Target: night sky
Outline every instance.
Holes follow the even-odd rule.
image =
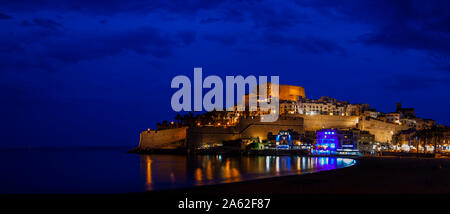
[[[404,107],[415,107],[418,117],[435,119],[439,123],[450,125],[449,107],[450,73],[450,5],[447,1],[362,1],[358,0],[340,1],[279,1],[259,0],[223,1],[217,0],[137,1],[101,0],[81,1],[11,0],[0,3],[0,90],[1,108],[0,147],[81,146],[134,146],[138,144],[139,132],[165,119],[171,120],[175,114],[170,107],[170,97],[176,90],[170,88],[171,78],[181,74],[193,76],[193,67],[203,67],[203,75],[244,75],[279,75],[281,84],[302,85],[308,98],[329,96],[355,103],[369,103],[372,107],[384,112],[394,111],[396,102],[401,101]]]

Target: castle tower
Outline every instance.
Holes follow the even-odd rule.
[[[401,102],[397,102],[396,105],[396,112],[400,112],[399,111],[401,108]]]

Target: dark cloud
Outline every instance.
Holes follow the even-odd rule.
[[[2,38],[0,43],[9,44],[0,48],[0,55],[2,58],[0,61],[0,67],[4,70],[27,70],[27,71],[39,69],[46,70],[55,70],[54,67],[61,67],[61,63],[76,63],[83,60],[89,60],[101,58],[106,56],[115,55],[125,52],[133,52],[143,55],[150,55],[157,59],[163,58],[171,55],[173,49],[179,47],[183,47],[192,43],[195,39],[195,34],[191,32],[185,31],[173,34],[165,33],[154,27],[140,27],[140,28],[114,32],[103,32],[92,34],[59,34],[56,36],[43,34],[40,38],[38,34],[29,34],[25,33],[15,40]]]
[[[402,92],[403,91],[417,91],[429,88],[440,86],[444,84],[447,84],[450,80],[449,78],[441,78],[430,75],[426,76],[408,73],[404,73],[400,74],[396,74],[390,77],[379,80],[379,84],[386,88],[390,90]]]
[[[447,12],[450,7],[450,2],[437,0],[425,1],[411,0],[403,0],[393,1],[389,0],[367,1],[350,0],[344,1],[318,0],[313,1],[298,1],[298,5],[314,8],[330,17],[344,19],[349,21],[362,23],[371,26],[373,32],[363,35],[358,38],[359,41],[370,45],[380,45],[398,50],[413,49],[423,51],[430,53],[450,53],[450,13]]]
[[[6,14],[0,13],[0,20],[5,19],[12,19],[12,17]]]
[[[227,45],[234,45],[237,41],[237,40],[236,36],[232,35],[220,34],[212,34],[211,33],[204,35],[204,37],[203,38],[208,41],[212,41],[216,42],[220,44]]]
[[[190,31],[183,31],[178,33],[177,32],[177,37],[185,44],[183,45],[187,45],[187,46],[195,42],[196,40],[196,32]]]
[[[88,13],[100,14],[107,15],[105,14],[126,13],[148,13],[158,11],[166,11],[187,14],[193,14],[200,10],[215,8],[221,4],[224,0],[176,0],[172,1],[162,0],[154,0],[150,1],[144,0],[133,0],[129,1],[113,0],[92,0],[87,3],[82,1],[74,0],[67,0],[63,1],[55,0],[19,0],[15,1],[2,2],[0,8],[12,11],[25,11],[29,12],[34,11],[38,11],[42,9],[49,10],[53,10],[61,12],[68,11],[76,11]]]
[[[141,27],[141,28],[125,31],[109,33],[105,33],[100,35],[77,35],[73,37],[65,38],[61,38],[56,40],[48,41],[48,48],[46,52],[47,55],[65,62],[70,62],[75,63],[81,60],[100,58],[105,56],[118,54],[124,51],[132,51],[140,54],[151,55],[157,58],[169,57],[173,48],[182,45],[190,44],[193,40],[186,33],[182,33],[179,35],[172,35],[161,32],[159,29],[152,27]]]
[[[63,1],[51,0],[21,0],[2,3],[0,9],[19,12],[29,12],[42,10],[55,11],[59,13],[68,11],[98,15],[109,15],[122,13],[135,14],[148,14],[152,13],[173,14],[177,14],[183,17],[196,15],[200,11],[210,11],[216,14],[212,17],[201,18],[201,23],[209,23],[221,21],[227,22],[240,23],[246,21],[254,23],[256,27],[263,27],[277,29],[281,28],[292,27],[301,22],[309,21],[306,16],[299,14],[299,12],[286,2],[281,3],[276,1],[260,0],[242,0],[238,1],[228,0],[174,0],[170,1],[164,0],[151,0],[153,1],[139,0],[122,1],[118,0],[93,0],[88,3],[72,0]],[[41,24],[50,24],[45,22]]]
[[[287,47],[291,47],[303,53],[321,54],[326,53],[332,53],[345,54],[345,49],[339,45],[335,42],[317,37],[309,36],[302,37],[298,36],[286,36],[281,34],[271,33],[265,33],[265,41],[271,44],[276,45],[282,45]]]
[[[380,45],[398,50],[412,49],[429,52],[430,53],[450,53],[450,34],[445,36],[443,32],[436,32],[424,31],[423,29],[419,29],[411,28],[403,26],[391,26],[379,29],[377,32],[363,35],[359,37],[359,41],[369,45]]]
[[[450,73],[450,55],[436,54],[431,54],[429,58],[429,59],[432,64],[434,70],[443,72]]]
[[[207,23],[220,21],[236,23],[241,23],[247,21],[254,24],[255,28],[281,29],[293,27],[302,22],[310,22],[307,17],[297,10],[300,9],[294,5],[290,5],[288,1],[283,2],[273,1],[250,1],[228,1],[222,4],[217,8],[214,9],[218,15],[213,18],[209,17],[201,20],[202,23]]]
[[[36,26],[46,28],[55,30],[63,25],[53,20],[49,19],[47,19],[35,18],[31,21],[24,20],[21,24],[21,26],[28,27],[32,26]]]
[[[240,10],[236,8],[231,7],[225,7],[221,13],[220,12],[221,20],[222,20],[226,22],[241,23],[245,21],[246,20],[246,10]],[[247,10],[247,11],[251,11],[252,10]]]
[[[281,3],[276,1],[252,0],[242,0],[238,1],[228,0],[174,0],[170,1],[164,0],[154,0],[150,1],[142,0],[132,0],[128,1],[112,0],[93,0],[88,3],[72,0],[63,1],[51,0],[20,0],[18,1],[12,1],[3,3],[0,8],[11,11],[23,12],[38,11],[42,9],[63,12],[67,11],[93,14],[98,15],[108,15],[121,13],[140,14],[146,14],[158,12],[176,14],[183,16],[188,16],[196,14],[200,11],[211,11],[217,14],[215,17],[209,17],[201,18],[201,23],[208,23],[221,21],[239,23],[247,20],[254,23],[256,27],[279,28],[291,27],[307,19],[304,15],[300,15],[295,9],[285,3]]]
[[[50,29],[38,27],[39,28],[21,28],[11,29],[9,27],[0,32],[0,73],[11,71],[24,71],[47,70],[53,70],[51,64],[53,64],[51,61],[43,52],[45,45],[43,41],[51,40],[52,37],[61,36],[61,32]]]
[[[295,9],[281,7],[277,8],[270,5],[259,5],[254,7],[250,11],[250,16],[253,21],[257,27],[263,27],[267,28],[276,29],[292,27],[296,25],[302,21],[306,20],[308,18],[305,16],[299,15],[298,11],[293,10]]]
[[[13,72],[30,72],[49,71],[54,72],[52,71],[57,71],[56,65],[57,65],[55,61],[45,57],[30,56],[27,52],[25,56],[19,54],[15,55],[0,53],[0,73]]]
[[[327,95],[345,98],[351,102],[368,103],[377,108],[392,109],[391,105],[399,96],[407,102],[415,102],[417,111],[428,112],[426,116],[449,122],[446,109],[434,107],[450,105],[450,100],[442,94],[448,91],[450,72],[449,36],[450,28],[447,1],[355,0],[330,1],[322,0],[283,1],[273,0],[95,0],[90,1],[68,0],[17,0],[1,2],[0,11],[5,13],[0,23],[0,94],[5,112],[17,112],[9,116],[4,131],[12,134],[3,142],[30,142],[34,145],[51,142],[38,135],[53,136],[58,139],[70,132],[76,133],[93,143],[103,142],[120,144],[134,138],[139,131],[152,125],[153,121],[160,121],[171,117],[170,106],[170,81],[174,75],[192,74],[192,66],[201,66],[216,75],[223,76],[233,73],[247,75],[279,75],[282,84],[303,85],[311,98]],[[112,130],[122,135],[121,139],[96,140],[104,138],[103,134]],[[38,128],[36,132],[23,137],[24,125]],[[368,45],[388,47],[398,54],[384,55],[387,51],[377,48],[368,48]],[[78,145],[82,141],[75,139],[66,145]],[[63,135],[54,132],[58,127],[64,127]],[[38,127],[53,127],[54,124],[64,124],[43,130]],[[141,99],[147,94],[153,99]],[[65,118],[69,123],[61,123],[61,118]],[[353,89],[363,87],[363,92]],[[119,119],[111,121],[111,115]]]
[[[210,18],[205,18],[200,20],[200,23],[213,23],[221,21],[221,19],[219,18],[214,18],[208,17]]]

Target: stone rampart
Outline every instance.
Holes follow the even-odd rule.
[[[362,119],[358,124],[357,128],[364,131],[368,131],[372,134],[375,135],[375,141],[380,142],[392,142],[392,136],[401,130],[405,130],[409,128],[407,125],[400,125],[373,119]]]
[[[176,143],[177,143],[186,139],[186,133],[187,127],[180,127],[182,128],[177,128],[161,130],[156,130],[144,131],[140,133],[140,139],[138,148],[145,149],[158,149],[172,146]]]
[[[345,116],[325,115],[301,115],[298,117],[302,117],[305,131],[316,131],[321,129],[330,128],[354,128],[359,121],[359,117],[357,116]]]
[[[271,132],[274,134],[278,134],[282,130],[286,130],[290,129],[299,133],[303,133],[303,122],[302,118],[281,118],[275,122],[270,123],[266,123],[260,122],[259,117],[254,119],[241,119],[238,127],[230,127],[226,128],[220,127],[200,127],[188,128],[187,141],[188,148],[193,149],[205,144],[219,144],[224,141],[235,140],[242,138],[258,137],[262,140],[266,140],[269,132]]]

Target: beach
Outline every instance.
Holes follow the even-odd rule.
[[[310,208],[326,212],[333,212],[337,210],[344,209],[350,212],[372,209],[404,212],[420,208],[429,210],[447,204],[450,188],[450,159],[424,158],[370,157],[358,158],[356,165],[339,169],[308,174],[276,177],[232,183],[202,186],[169,190],[160,190],[121,194],[66,194],[10,195],[2,200],[11,201],[10,205],[25,202],[31,205],[60,207],[76,205],[103,207],[110,209],[125,208],[129,210],[147,208],[179,211],[179,203],[186,201],[212,201],[215,205],[211,208],[211,212],[222,211],[232,211],[223,207],[225,200],[265,199],[270,201],[267,211],[273,212],[280,211],[306,210]],[[234,211],[254,211],[261,212],[267,209],[231,209]],[[201,211],[206,212],[204,208],[188,209],[197,212]]]
[[[158,193],[173,194],[186,193],[193,194],[215,194],[219,193],[224,194],[433,194],[450,193],[450,159],[446,158],[378,157],[363,157],[357,159],[357,164],[353,166],[345,168],[302,175],[297,175],[278,177],[233,183],[204,186],[173,190],[148,192],[151,194],[160,194]]]

